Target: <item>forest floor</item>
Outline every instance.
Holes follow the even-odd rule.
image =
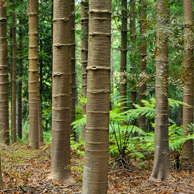
[[[72,148],[71,154],[72,156],[71,163],[72,175],[75,181],[74,183],[68,184],[62,184],[58,182],[53,182],[48,179],[51,165],[51,155],[50,146],[43,144],[41,145],[39,150],[32,150],[27,144],[21,143],[15,143],[3,148],[1,153],[2,157],[2,174],[5,187],[4,190],[0,190],[0,193],[14,193],[12,194],[25,193],[72,193],[77,194],[81,193],[81,188],[83,173],[83,165],[84,163],[83,156],[79,154]],[[115,194],[124,193],[134,194],[138,193],[143,194],[155,193],[156,194],[194,193],[194,165],[190,165],[182,164],[181,169],[176,171],[174,168],[172,163],[170,167],[170,179],[166,181],[150,181],[149,178],[151,174],[153,163],[153,159],[147,159],[143,161],[132,161],[128,163],[123,161],[121,164],[119,161],[119,157],[114,158],[110,156],[108,180],[109,178],[109,187],[108,194]]]

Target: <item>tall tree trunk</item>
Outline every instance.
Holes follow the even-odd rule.
[[[53,83],[52,106],[52,145],[51,149],[52,153],[51,164],[51,179],[66,182],[71,180],[70,159],[70,124],[71,120],[70,115],[70,93],[71,89],[70,87],[71,75],[70,64],[71,66],[70,51],[71,46],[70,41],[70,0],[54,0],[53,19]]]
[[[109,103],[110,95],[110,60],[111,38],[111,0],[90,0],[89,19],[89,47],[88,64],[87,71],[88,69],[87,84],[87,118],[86,131],[84,169],[82,191],[83,194],[99,194],[103,194],[107,193],[108,185],[108,171],[109,149],[109,117],[110,101]]]
[[[185,136],[191,133],[193,133],[193,128],[188,130],[188,124],[194,123],[193,122],[193,34],[192,29],[193,17],[192,4],[192,0],[183,0],[184,18],[184,24],[185,22],[184,29],[184,49],[185,49],[183,62],[184,66],[184,77],[183,102],[187,103],[191,107],[183,105],[183,133]],[[187,159],[189,162],[193,162],[193,140],[188,140],[183,146],[183,157]]]
[[[130,7],[131,11],[130,22],[130,34],[131,50],[130,63],[130,67],[131,73],[134,73],[135,75],[136,69],[135,64],[133,59],[135,54],[136,46],[136,17],[135,2],[137,1],[133,0],[130,0]],[[136,96],[137,94],[135,86],[135,80],[134,78],[131,82],[131,86],[130,99],[130,109],[134,109],[135,108],[133,104],[136,103]],[[131,125],[136,125],[136,120],[132,120],[134,121],[131,121]]]
[[[82,70],[82,97],[86,97],[87,93],[87,74],[86,70],[88,62],[88,13],[89,9],[88,4],[88,0],[82,0],[81,3],[81,29],[82,33],[81,40],[81,48],[82,46],[81,52]],[[82,103],[82,116],[86,114],[86,103]],[[85,129],[86,125],[85,124],[82,128],[82,140],[86,139],[85,138]]]
[[[121,108],[121,112],[122,112],[126,111],[127,105],[127,100],[126,95],[127,91],[126,74],[125,74],[127,67],[126,69],[127,59],[127,0],[122,0],[122,21],[121,38],[121,81],[122,79],[120,86],[120,94]]]
[[[30,128],[29,133],[30,131],[30,146],[35,149],[39,149],[39,135],[38,114],[38,97],[37,99],[38,93],[38,82],[37,84],[38,78],[37,80],[38,72],[38,64],[37,66],[38,60],[38,30],[37,32],[38,21],[37,16],[38,18],[37,5],[37,0],[30,0],[28,1],[29,5],[29,55],[29,82],[28,80],[29,86],[29,112]]]
[[[7,61],[8,56],[8,52],[7,35],[7,28],[6,9],[6,4],[4,0],[0,0],[0,57],[0,83],[0,93],[0,146],[4,145],[5,144],[9,145],[9,103],[8,76],[8,59]]]
[[[155,87],[156,95],[156,99],[155,122],[155,142],[154,161],[154,165],[150,180],[153,179],[163,180],[167,179],[169,175],[169,148],[168,125],[168,79],[167,81],[168,75],[168,32],[167,28],[169,16],[169,8],[168,1],[164,0],[157,0],[157,28],[156,51],[156,83]]]
[[[22,138],[22,65],[23,61],[22,56],[23,58],[22,51],[23,46],[22,43],[22,37],[23,39],[22,33],[23,35],[22,26],[22,18],[20,18],[19,21],[19,73],[18,90],[18,135],[21,140]],[[21,5],[23,2],[23,0],[20,0]]]
[[[11,77],[11,126],[12,138],[12,142],[16,142],[16,34],[15,17],[15,0],[12,0],[13,7],[12,10],[13,11],[12,16],[12,60]]]
[[[38,58],[37,67],[38,71],[37,78],[37,92],[38,108],[38,125],[39,141],[42,142],[43,142],[43,132],[42,117],[42,109],[41,104],[40,89],[39,74],[39,60]],[[37,17],[37,32],[40,32],[39,31],[39,23],[38,25],[39,21],[39,1],[37,0],[37,14],[38,12]],[[39,33],[38,33],[37,44],[38,46],[39,42]],[[37,57],[38,55],[39,50],[37,48]]]
[[[141,0],[140,1],[140,6],[141,4],[140,11],[140,39],[141,37],[140,44],[140,78],[139,95],[139,102],[140,106],[144,106],[144,103],[143,105],[142,100],[146,100],[146,94],[145,96],[146,90],[146,80],[144,80],[143,74],[146,73],[146,59],[147,53],[146,51],[147,47],[146,43],[146,39],[144,36],[144,35],[146,32],[146,6],[145,1]],[[146,117],[143,115],[139,117],[139,128],[140,128],[144,131],[146,131]]]
[[[76,46],[75,41],[75,0],[71,0],[71,32],[71,94],[72,92],[71,100],[72,98],[71,105],[71,122],[75,121],[75,113],[76,95],[76,78],[75,61],[75,50]],[[74,131],[72,126],[71,129],[71,130],[74,137],[75,142],[76,140],[76,134],[75,129]]]

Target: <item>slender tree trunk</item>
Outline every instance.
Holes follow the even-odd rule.
[[[89,19],[89,47],[88,64],[87,71],[88,69],[87,84],[87,117],[86,132],[85,149],[84,170],[82,190],[82,194],[103,194],[107,193],[108,185],[108,171],[109,149],[109,119],[110,101],[109,103],[110,95],[110,60],[111,38],[111,0],[90,0]]]
[[[131,73],[135,74],[136,70],[135,64],[133,59],[135,54],[136,46],[136,21],[135,23],[136,17],[135,3],[136,1],[134,0],[130,0],[131,17],[130,18],[130,41],[132,46],[131,47],[130,65],[130,67]],[[131,81],[131,85],[130,100],[130,109],[134,109],[135,108],[133,104],[136,103],[136,99],[137,91],[136,93],[135,83],[135,79]],[[131,125],[136,125],[136,120],[132,120],[134,121],[131,121]]]
[[[156,82],[155,89],[156,93],[155,128],[155,142],[154,161],[154,165],[150,180],[153,179],[163,180],[167,179],[169,175],[169,148],[168,125],[168,79],[167,81],[168,73],[168,29],[166,29],[168,24],[169,14],[169,8],[168,1],[164,0],[157,0],[157,29],[156,52]]]
[[[23,39],[22,33],[23,35],[22,26],[22,18],[20,18],[19,23],[20,27],[19,25],[19,73],[18,90],[18,135],[21,140],[22,138],[22,62],[23,64],[22,57],[23,57],[22,52],[23,45],[22,44],[22,37]],[[23,2],[23,0],[20,0],[21,5]]]
[[[4,187],[4,185],[2,175],[1,162],[1,153],[0,155],[0,189],[3,189]]]
[[[87,74],[86,70],[88,62],[88,13],[89,9],[88,4],[88,0],[82,0],[81,3],[81,29],[82,33],[81,46],[82,47],[81,52],[82,70],[82,97],[86,97],[87,93]],[[82,103],[82,116],[86,114],[86,103]],[[85,138],[85,126],[86,128],[85,124],[82,128],[82,140],[86,139]]]
[[[0,57],[0,91],[3,91],[1,92],[0,93],[0,146],[7,144],[8,146],[9,142],[9,103],[8,76],[8,53],[7,34],[7,28],[6,9],[6,4],[4,0],[0,0]]]
[[[53,82],[52,105],[52,145],[51,149],[52,153],[51,164],[51,179],[59,181],[66,182],[71,181],[70,158],[70,124],[71,120],[70,115],[70,93],[71,89],[70,87],[71,75],[70,64],[71,66],[70,51],[71,46],[70,41],[70,0],[54,0],[53,19]]]
[[[16,142],[16,35],[15,18],[15,0],[12,0],[13,7],[12,20],[12,60],[11,77],[11,126],[12,138],[12,142]]]
[[[75,0],[71,0],[71,32],[71,89],[72,95],[71,100],[72,98],[71,105],[71,122],[75,121],[75,112],[76,96],[76,78],[75,61],[75,50],[76,46],[75,41]],[[76,140],[76,133],[73,129],[73,127],[71,127],[71,133],[73,134],[74,138],[75,142]]]
[[[43,86],[42,82],[43,78],[43,73],[42,75],[43,71],[42,73],[43,64],[43,61],[41,56],[39,62],[40,60],[39,64],[40,62],[40,99],[42,103],[42,96]],[[40,53],[43,49],[42,48],[42,41],[40,37]]]
[[[38,125],[39,141],[42,142],[43,142],[43,132],[42,117],[41,99],[40,94],[40,87],[39,76],[39,72],[38,70],[37,81],[37,92],[38,108]],[[37,32],[40,32],[39,31],[39,23],[38,25],[39,21],[39,1],[37,0],[37,14],[38,12],[37,17]],[[39,33],[38,33],[37,44],[38,46],[39,42]],[[39,58],[37,64],[37,68],[39,71]],[[38,55],[38,51],[39,51],[37,48],[37,57]]]
[[[122,112],[126,111],[127,105],[127,100],[126,95],[127,91],[126,74],[125,74],[127,67],[126,68],[127,60],[127,0],[122,0],[122,21],[121,38],[121,81],[122,79],[120,86],[120,94],[121,108],[121,112]]]
[[[144,37],[144,33],[146,33],[146,6],[145,1],[141,0],[140,1],[140,6],[141,4],[140,11],[140,36],[141,40],[140,45],[140,78],[139,95],[139,102],[140,106],[144,106],[144,103],[143,105],[142,100],[146,100],[146,94],[145,96],[146,90],[146,81],[144,78],[144,73],[146,73],[146,58],[147,54],[146,49],[147,49],[146,42],[146,38]],[[140,128],[144,131],[146,131],[146,117],[143,115],[139,117],[139,128]]]
[[[183,133],[185,136],[191,133],[193,133],[193,128],[188,130],[188,125],[192,123],[193,123],[193,34],[192,30],[193,17],[192,4],[192,0],[183,0],[184,18],[184,24],[185,22],[184,29],[184,49],[185,49],[183,62],[184,66],[184,79],[183,98],[183,102],[187,103],[191,107],[183,105]],[[189,162],[193,162],[193,140],[188,140],[183,146],[183,157],[189,161]]]
[[[39,135],[38,114],[39,116],[38,107],[38,97],[37,99],[38,93],[38,82],[37,84],[38,78],[37,80],[38,72],[38,64],[37,66],[38,60],[38,30],[37,32],[38,21],[37,16],[38,18],[37,5],[37,0],[30,0],[28,1],[29,5],[29,33],[29,82],[29,110],[30,130],[29,129],[30,141],[30,146],[35,149],[39,149]]]

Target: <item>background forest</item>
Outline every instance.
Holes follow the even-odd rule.
[[[49,177],[57,187],[56,193],[63,193],[61,184],[73,182],[72,174],[75,170],[72,166],[72,160],[84,161],[84,170],[76,169],[76,173],[80,173],[78,182],[82,181],[82,193],[107,193],[107,188],[111,194],[111,188],[107,186],[111,178],[109,168],[124,169],[125,173],[141,169],[150,171],[145,179],[164,181],[168,179],[173,169],[178,172],[180,169],[193,168],[193,58],[193,8],[191,0],[156,0],[105,0],[74,0],[39,1],[35,0],[14,0],[8,1],[0,0],[0,67],[0,111],[0,129],[1,133],[0,138],[2,149],[2,170],[7,168],[4,162],[8,156],[6,149],[16,149],[17,144],[12,145],[8,148],[3,147],[12,143],[19,142],[23,145],[30,145],[30,149],[42,151],[35,153],[34,159],[39,154],[44,152],[51,162],[51,173]],[[139,188],[135,182],[133,186],[118,188],[114,187],[113,193],[118,189],[133,193],[131,188],[137,187],[137,193],[147,193]],[[28,184],[28,176],[20,185],[19,189],[24,191],[23,187]],[[3,173],[3,177],[6,181],[7,174]],[[80,191],[81,183],[76,189]],[[8,77],[2,75],[7,75],[6,68],[8,72]]]

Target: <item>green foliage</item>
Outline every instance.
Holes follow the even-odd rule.
[[[45,131],[43,132],[44,142],[47,144],[51,144],[52,136],[52,132],[50,129],[49,131]]]
[[[76,120],[70,124],[74,127],[72,128],[80,133],[78,134],[81,134],[82,126],[86,124],[86,115],[83,115],[83,118],[81,118],[77,120]]]
[[[85,142],[84,142],[80,140],[79,142],[75,142],[73,139],[73,136],[71,139],[71,147],[73,151],[76,151],[74,152],[78,155],[84,156],[85,154]]]

